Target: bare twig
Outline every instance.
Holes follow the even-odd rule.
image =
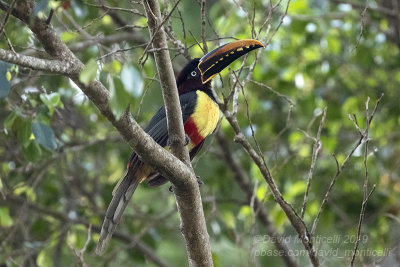
[[[83,267],[87,267],[88,266],[85,261],[84,258],[84,254],[91,239],[91,234],[92,226],[93,225],[89,224],[88,231],[88,236],[83,248],[79,250],[75,248],[74,247],[71,243],[67,242],[68,245],[70,249],[73,253],[77,260]]]
[[[365,172],[363,188],[363,199],[361,207],[357,232],[357,237],[354,248],[350,264],[354,267],[354,263],[360,241],[361,229],[362,224],[365,213],[365,209],[368,201],[371,195],[374,191],[376,187],[374,183],[373,187],[369,193],[368,192],[368,182],[369,178],[368,173],[368,168],[367,161],[368,155],[369,133],[370,124],[371,122],[369,112],[369,103],[370,99],[369,96],[366,102],[366,128],[363,134],[364,134],[365,143],[364,152],[364,166]],[[370,116],[373,116],[376,110],[375,108],[374,111],[372,115]]]
[[[263,225],[267,234],[276,240],[274,243],[278,250],[283,251],[283,259],[287,266],[298,266],[295,259],[291,255],[288,248],[286,243],[281,241],[282,239],[277,231],[277,230],[272,222],[268,213],[263,207],[262,203],[255,197],[253,197],[253,192],[251,183],[249,178],[246,172],[241,164],[239,159],[235,156],[223,131],[220,129],[216,134],[216,139],[218,144],[221,148],[222,153],[224,160],[231,170],[233,174],[235,180],[238,184],[240,189],[246,194],[247,199],[247,203],[253,202],[253,209],[258,219]]]
[[[369,0],[367,0],[365,6],[360,15],[361,19],[361,27],[359,35],[358,35],[356,43],[352,50],[353,53],[358,47],[364,32],[365,25],[366,21],[366,14],[368,10],[369,6]]]
[[[361,231],[361,227],[363,219],[364,218],[366,205],[370,197],[375,190],[376,188],[376,184],[374,184],[373,187],[369,193],[370,194],[365,195],[363,200],[360,214],[359,222],[358,224],[357,237],[354,248],[351,260],[351,266],[354,266],[354,263],[358,248],[360,240]]]
[[[311,138],[315,141],[313,148],[312,160],[311,165],[309,172],[309,174],[307,180],[307,186],[306,191],[304,195],[304,198],[302,207],[300,215],[302,219],[303,218],[305,213],[308,199],[309,191],[311,185],[311,181],[313,176],[315,165],[318,155],[319,152],[322,146],[322,144],[320,140],[320,137],[322,129],[326,116],[327,107],[325,107],[323,113],[317,133],[317,134],[316,138]]]
[[[205,30],[206,22],[206,0],[201,0],[201,33],[203,45],[202,49],[203,49],[204,54],[208,53],[208,49],[206,39],[206,34]]]
[[[170,147],[172,152],[189,167],[191,174],[186,180],[185,184],[179,184],[173,183],[177,203],[181,218],[181,231],[185,239],[190,266],[213,266],[209,241],[198,184],[190,163],[189,153],[185,144],[185,137],[182,119],[182,115],[175,78],[168,50],[161,50],[154,53],[158,73],[160,78],[168,123],[168,131]],[[142,3],[145,9],[152,41],[153,47],[160,48],[167,48],[165,33],[161,24],[169,17],[167,15],[162,22],[160,9],[158,1],[154,0],[143,0]],[[174,7],[169,14],[171,14],[179,2],[178,0]]]
[[[287,96],[278,92],[271,87],[267,85],[253,80],[249,80],[250,82],[259,86],[267,89],[277,96],[282,98],[286,101],[291,105],[293,106],[295,105],[293,101]]]
[[[86,2],[83,3],[89,6],[101,8],[105,10],[119,11],[134,14],[139,16],[146,17],[146,15],[138,10],[136,9],[130,9],[117,7],[113,7],[107,6],[103,4],[94,4]]]
[[[337,166],[337,170],[327,190],[320,206],[317,214],[315,218],[312,226],[311,233],[314,234],[324,207],[328,200],[331,191],[346,164],[349,159],[354,153],[357,148],[361,145],[364,140],[365,137],[363,132],[359,128],[356,119],[352,119],[350,115],[349,118],[353,121],[355,126],[361,135],[359,139],[347,156],[345,158],[342,163],[340,165],[335,155],[334,156],[335,161]],[[378,106],[383,96],[383,93],[378,100],[372,113],[368,120],[368,124],[367,125],[371,123]]]
[[[5,17],[3,23],[0,28],[0,37],[2,33],[5,28],[5,24],[6,25],[12,10],[13,9],[16,2],[16,0],[13,0],[11,4],[10,5],[9,9],[8,9]]]
[[[112,51],[99,57],[100,58],[97,58],[98,61],[103,60],[105,58],[115,54],[121,53],[132,50],[145,46],[147,44],[143,44],[141,45],[137,45],[122,49],[118,49],[114,51]]]
[[[155,15],[150,12],[149,14],[146,13],[149,22],[149,18],[154,19],[152,20],[156,21],[155,28],[156,26],[155,31],[151,36],[151,40],[150,40],[145,48],[143,53],[139,59],[139,64],[142,65],[146,62],[143,60],[148,50],[151,45],[155,48],[159,48],[159,47],[153,45],[154,40],[155,36],[157,36],[159,31],[162,29],[163,25],[167,22],[169,18],[177,7],[179,3],[182,0],[177,0],[176,2],[167,16],[165,16],[163,20],[157,21]],[[145,8],[145,9],[149,7],[148,6],[145,1],[143,4]],[[164,47],[164,48],[168,49],[168,46]],[[152,26],[148,25],[149,29]],[[163,29],[163,34],[165,34],[164,30]]]
[[[395,9],[389,9],[382,6],[376,5],[371,6],[371,5],[359,3],[353,1],[345,0],[330,0],[331,2],[340,4],[341,3],[348,4],[352,6],[352,7],[361,10],[365,10],[363,9],[367,8],[367,10],[371,10],[379,12],[385,15],[395,19],[398,19],[398,11],[397,13]]]
[[[236,119],[233,118],[229,113],[230,112],[225,112],[225,116],[231,125],[234,130],[236,134],[235,138],[235,142],[240,143],[245,150],[252,159],[259,169],[264,178],[268,184],[272,192],[275,201],[279,204],[298,234],[305,248],[308,252],[310,260],[314,266],[319,266],[319,261],[313,246],[311,235],[308,230],[304,222],[301,218],[289,203],[284,199],[275,182],[267,166],[263,160],[259,157],[258,153],[254,150],[246,139],[241,131]]]

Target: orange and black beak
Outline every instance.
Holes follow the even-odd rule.
[[[265,47],[262,43],[256,40],[250,39],[245,39],[232,42],[221,46],[215,49],[202,57],[199,62],[198,67],[201,73],[202,82],[203,84],[208,82],[220,72],[234,61],[243,55],[253,50],[258,48]]]

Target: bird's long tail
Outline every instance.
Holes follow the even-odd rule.
[[[106,247],[115,230],[118,223],[126,207],[134,192],[139,184],[147,175],[143,173],[144,169],[148,169],[142,164],[138,164],[142,166],[136,166],[136,168],[128,170],[128,171],[124,177],[117,185],[113,193],[113,197],[106,212],[105,218],[102,227],[99,240],[96,249],[96,253],[99,255],[103,254]]]

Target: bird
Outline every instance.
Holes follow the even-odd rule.
[[[192,160],[202,147],[207,136],[211,135],[216,128],[218,123],[220,114],[219,107],[213,94],[211,87],[211,80],[234,61],[245,54],[255,49],[265,47],[262,43],[253,39],[246,39],[242,40],[237,40],[223,45],[206,54],[201,58],[196,58],[190,61],[186,65],[177,76],[176,81],[182,113],[183,122],[190,159]],[[125,174],[115,187],[112,194],[113,196],[106,212],[96,250],[99,255],[103,254],[106,247],[109,242],[126,207],[134,192],[140,183],[145,181],[151,186],[159,186],[169,182],[167,178],[160,175],[152,170],[151,166],[143,162],[137,154],[133,152],[128,162]],[[168,131],[165,107],[161,107],[152,118],[144,131],[149,135],[161,146],[168,149]]]

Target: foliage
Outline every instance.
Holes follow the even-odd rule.
[[[209,48],[217,47],[215,31],[224,43],[234,38],[244,39],[257,36],[267,41],[267,47],[259,57],[251,79],[270,87],[294,101],[293,108],[285,99],[250,81],[246,84],[244,92],[249,106],[240,92],[238,119],[244,133],[254,143],[246,109],[250,114],[256,138],[281,192],[297,211],[301,211],[314,143],[299,128],[315,137],[323,109],[327,106],[327,115],[321,135],[322,149],[316,163],[305,220],[310,227],[337,167],[333,153],[341,164],[360,136],[347,114],[356,114],[360,128],[366,127],[365,103],[370,96],[370,113],[380,95],[384,96],[371,125],[368,160],[369,188],[376,184],[376,189],[367,203],[365,220],[362,225],[360,251],[372,250],[379,253],[398,244],[399,203],[400,119],[400,74],[399,46],[387,35],[392,25],[386,15],[374,9],[361,14],[362,8],[332,1],[297,0],[290,3],[288,13],[283,19],[287,2],[281,2],[259,35],[260,27],[268,16],[270,1],[210,1],[207,5],[206,35]],[[0,192],[12,192],[12,197],[0,200],[0,262],[8,265],[68,265],[77,260],[72,249],[82,249],[87,239],[88,225],[100,225],[114,186],[122,175],[131,150],[111,125],[88,100],[78,87],[67,78],[49,73],[34,71],[0,62]],[[142,66],[138,63],[146,47],[133,38],[104,44],[90,42],[81,49],[76,48],[91,38],[114,36],[132,28],[119,26],[109,13],[98,7],[76,0],[60,2],[39,0],[34,12],[38,16],[47,16],[51,6],[56,14],[51,23],[63,40],[86,65],[80,76],[80,82],[87,84],[98,78],[110,90],[112,111],[118,116],[128,108],[143,128],[163,102],[151,52]],[[265,226],[255,218],[255,214],[225,161],[215,138],[211,137],[194,163],[195,171],[206,182],[201,190],[215,266],[274,266],[283,264],[281,257],[259,254],[276,250],[273,240],[266,236]],[[157,256],[171,266],[186,266],[187,261],[174,198],[166,185],[155,189],[143,184],[135,194],[118,228],[120,232],[149,246]],[[326,266],[350,262],[351,254],[343,255],[344,251],[353,250],[363,195],[364,169],[364,145],[357,149],[338,179],[317,228],[315,245],[321,252],[339,249],[339,257],[319,255]],[[284,237],[291,237],[288,246],[298,251],[304,251],[300,243],[294,242],[295,234],[284,213],[274,201],[269,189],[257,168],[245,152],[232,141],[230,147],[251,179],[255,195],[263,204],[278,232]],[[194,1],[181,1],[166,26],[174,31],[177,39],[188,45],[191,57],[198,57],[203,54],[196,42],[201,40],[200,2]],[[103,259],[93,253],[98,234],[93,230],[84,258],[87,264],[112,266],[145,265],[152,261],[139,249],[130,249],[131,244],[122,238],[113,237],[109,249]],[[39,44],[24,24],[11,16],[4,29],[16,52],[39,53],[26,47],[35,47]],[[133,32],[149,40],[145,18],[128,12],[116,11],[120,18],[136,27]],[[233,83],[232,76],[225,71],[214,82],[218,96],[227,95]],[[185,64],[186,60],[170,41],[170,54],[177,72]],[[233,141],[234,132],[223,118],[220,129]],[[369,255],[356,258],[358,262],[369,263],[382,257]],[[132,9],[128,3],[109,0],[106,5]],[[7,41],[2,34],[0,48],[8,49]],[[256,57],[254,52],[245,61],[249,67]],[[340,237],[335,242],[321,241],[325,237]],[[308,264],[308,256],[299,257],[301,264]],[[249,70],[245,68],[239,79],[245,79]],[[241,65],[240,60],[230,67],[237,70]],[[171,10],[174,3],[170,3],[164,10]]]

